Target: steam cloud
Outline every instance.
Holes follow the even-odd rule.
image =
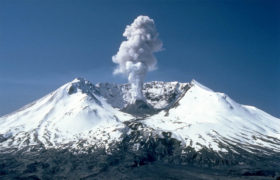
[[[128,80],[131,85],[131,92],[132,102],[140,99],[144,99],[142,92],[143,82],[146,75],[148,71],[151,71],[156,69],[157,60],[153,54],[155,52],[160,51],[162,47],[162,43],[158,37],[158,34],[156,30],[154,20],[146,16],[141,15],[136,18],[132,24],[127,26],[123,35],[127,40],[123,41],[120,46],[119,50],[116,55],[112,56],[112,61],[118,65],[116,69],[114,70],[114,74],[123,74],[127,76]]]

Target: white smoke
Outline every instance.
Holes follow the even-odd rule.
[[[158,34],[156,30],[154,20],[146,16],[141,15],[136,18],[132,24],[127,26],[123,35],[127,40],[123,41],[120,46],[119,50],[116,55],[113,56],[112,59],[114,63],[118,64],[117,68],[115,69],[114,74],[123,74],[127,76],[132,88],[131,91],[132,101],[143,99],[142,88],[144,79],[148,71],[151,71],[156,69],[157,60],[153,54],[155,52],[160,51],[162,47],[162,43],[158,37]]]

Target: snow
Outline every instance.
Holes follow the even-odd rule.
[[[72,148],[86,148],[79,145],[80,140],[86,142],[83,146],[102,145],[109,146],[109,144],[121,140],[122,135],[127,127],[124,122],[129,121],[135,121],[136,117],[130,114],[121,111],[130,101],[130,97],[129,92],[130,88],[129,84],[117,85],[119,84],[101,83],[94,85],[87,81],[81,78],[77,78],[72,81],[62,86],[53,92],[13,113],[0,118],[0,134],[9,140],[0,143],[0,149],[11,147],[21,148],[25,146],[41,143],[47,148],[52,147],[58,148],[72,141]],[[143,93],[148,103],[160,112],[144,118],[138,121],[145,125],[143,132],[147,130],[147,134],[160,134],[163,132],[172,132],[172,137],[181,141],[183,146],[191,146],[197,150],[199,150],[204,147],[219,151],[226,152],[227,150],[219,146],[219,143],[229,141],[234,144],[243,145],[249,152],[251,145],[259,146],[268,148],[274,151],[280,152],[280,147],[273,143],[276,137],[280,143],[280,120],[252,106],[240,105],[225,94],[216,92],[208,88],[193,79],[190,83],[168,82],[155,81],[144,84]]]
[[[74,137],[99,129],[105,129],[109,127],[115,129],[124,128],[124,124],[120,120],[125,121],[134,118],[130,115],[119,111],[108,104],[104,98],[97,96],[93,93],[89,94],[83,92],[90,92],[84,87],[92,87],[86,85],[88,82],[81,79],[76,79],[69,83],[68,83],[57,90],[44,97],[26,108],[14,114],[1,118],[0,130],[0,134],[4,134],[5,137],[15,136],[19,139],[22,135],[22,132],[29,132],[38,135],[38,139],[46,145],[48,140],[51,144],[64,143],[64,144],[70,142]],[[76,93],[72,94],[68,94],[70,87],[76,87]],[[79,89],[78,87],[83,87],[83,89]],[[120,134],[114,134],[120,136]]]
[[[257,133],[259,137],[264,135],[274,137],[280,139],[280,132],[275,128],[280,127],[280,120],[269,115],[253,107],[243,106],[235,102],[226,95],[222,93],[217,93],[195,81],[191,82],[192,87],[187,91],[183,98],[179,100],[179,105],[168,110],[164,110],[159,113],[144,120],[144,123],[148,126],[158,130],[160,132],[165,131],[172,132],[173,137],[181,140],[186,145],[194,144],[192,146],[197,150],[202,148],[200,144],[210,147],[214,150],[219,151],[224,151],[220,149],[216,140],[213,136],[216,136],[216,131],[220,135],[229,139],[243,143],[256,144],[257,142],[251,137]],[[263,145],[268,146],[272,145],[264,142]],[[280,151],[280,146],[276,150]],[[243,137],[242,133],[247,135]]]

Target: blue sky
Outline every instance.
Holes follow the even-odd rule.
[[[158,63],[158,69],[148,74],[146,80],[178,81],[187,82],[194,79],[216,91],[224,92],[239,103],[253,105],[275,116],[280,117],[280,42],[279,32],[280,14],[280,3],[276,0],[235,0],[211,0],[207,1],[193,0],[151,0],[101,1],[85,0],[81,1],[59,0],[40,1],[36,0],[0,0],[0,116],[9,113],[32,101],[37,99],[76,77],[83,77],[93,82],[112,82],[123,83],[127,80],[120,76],[113,76],[112,72],[115,66],[110,59],[116,53],[123,38],[122,34],[126,25],[131,23],[139,15],[147,15],[154,19],[159,33],[163,43],[164,51],[157,53]]]

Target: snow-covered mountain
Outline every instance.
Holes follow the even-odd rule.
[[[151,138],[160,138],[167,135],[179,142],[182,149],[190,147],[196,151],[207,149],[218,153],[237,152],[236,147],[250,153],[262,153],[267,154],[280,152],[280,120],[252,106],[240,105],[224,94],[215,92],[194,80],[190,83],[168,82],[149,82],[144,84],[143,93],[147,101],[137,106],[130,106],[130,84],[121,85],[105,83],[93,84],[81,78],[77,78],[44,97],[25,106],[17,111],[0,118],[0,151],[15,150],[40,145],[41,148],[66,148],[81,151],[90,148],[104,147],[108,149],[115,144],[122,141],[127,136],[133,135],[137,130],[137,135],[133,140],[133,147],[137,149],[141,148],[143,140],[147,141]],[[142,109],[146,109],[141,113],[136,113]]]

